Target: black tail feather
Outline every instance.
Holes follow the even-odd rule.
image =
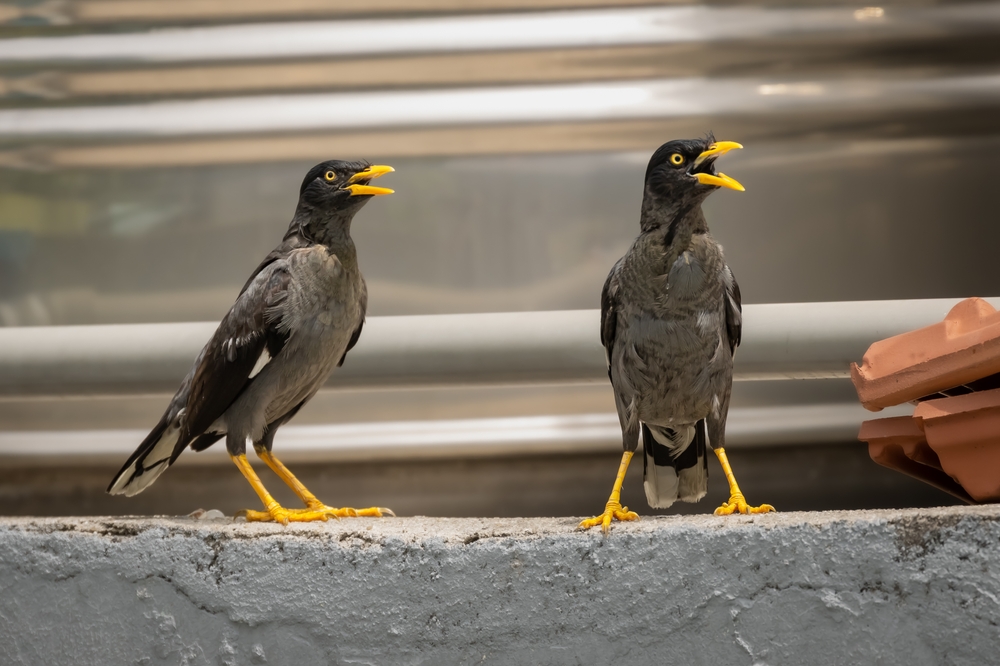
[[[168,467],[173,463],[185,443],[181,428],[179,415],[173,414],[169,409],[132,454],[112,481],[107,490],[111,494],[124,494],[128,496],[136,494],[147,487]]]
[[[134,452],[129,457],[122,467],[112,480],[108,487],[106,492],[110,493],[120,477],[128,472],[138,461],[140,469],[144,459],[150,452],[166,430],[167,424],[165,415],[140,444]]]
[[[707,491],[708,468],[707,463],[708,438],[705,420],[701,420],[696,425],[677,429],[655,426],[656,435],[646,423],[641,425],[644,454],[644,485],[649,505],[654,508],[667,508],[677,500],[691,502],[699,501]]]

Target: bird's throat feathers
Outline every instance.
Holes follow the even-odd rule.
[[[308,206],[300,205],[297,210],[286,234],[286,239],[294,235],[299,236],[310,243],[324,245],[332,252],[342,258],[346,255],[354,255],[355,247],[350,233],[352,220],[356,210],[337,210],[329,211],[316,209]]]
[[[688,247],[694,234],[708,232],[707,221],[702,211],[700,199],[667,203],[661,199],[647,192],[643,202],[640,224],[643,234],[662,236],[664,246],[669,254],[678,254]]]

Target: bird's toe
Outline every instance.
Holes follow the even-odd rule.
[[[597,516],[583,520],[578,526],[578,529],[588,529],[601,524],[602,530],[606,535],[610,531],[610,527],[613,520],[626,521],[639,520],[638,514],[628,510],[628,507],[624,507],[617,503],[613,503],[609,502],[604,512]]]
[[[737,505],[727,502],[723,504],[714,510],[714,515],[718,516],[729,515],[737,511]]]
[[[750,514],[756,514],[772,512],[776,511],[774,507],[768,504],[764,504],[755,507],[748,504],[742,495],[732,495],[728,501],[724,503],[714,511],[714,515],[721,516],[737,513],[745,515]]]
[[[305,509],[290,510],[293,516],[292,520],[300,521],[315,520],[326,520],[333,518],[376,517],[382,517],[386,515],[396,516],[389,508],[379,507],[371,507],[359,509],[349,507],[337,508],[318,503]]]
[[[395,517],[395,513],[389,509],[384,507],[370,507],[362,509],[356,509],[356,515],[360,517],[380,517],[391,516]]]
[[[238,518],[243,517],[248,522],[267,522],[272,521],[287,525],[290,520],[290,511],[280,506],[274,506],[265,511],[257,511],[248,509],[237,512],[234,517]]]

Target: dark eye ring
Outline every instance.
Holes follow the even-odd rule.
[[[325,180],[329,182],[333,182],[336,178],[336,173],[331,170],[327,171],[324,175]]]
[[[679,153],[675,153],[670,156],[670,161],[672,165],[678,166],[682,165],[685,161],[683,156]]]

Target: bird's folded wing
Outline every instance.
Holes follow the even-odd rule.
[[[277,307],[285,300],[291,278],[284,260],[277,260],[263,266],[248,284],[224,318],[203,351],[193,377],[190,396],[187,403],[186,429],[189,436],[194,437],[200,435],[218,418],[222,415],[270,360],[280,352],[288,338],[288,331],[281,330],[273,314]]]
[[[354,331],[343,354],[338,362],[337,367],[341,367],[344,363],[348,352],[356,345],[360,337],[365,321],[365,314],[367,310],[367,302],[368,298],[367,291],[367,287],[362,279],[361,287],[360,304],[360,310],[362,314],[361,319]]]
[[[606,351],[606,360],[610,370],[611,361],[617,326],[619,285],[618,276],[621,260],[618,261],[612,269],[608,276],[602,290],[601,301],[601,342]]]
[[[731,352],[735,356],[735,351],[741,342],[742,328],[742,309],[740,288],[731,270],[727,265],[724,269],[724,281],[726,288],[725,312],[726,316],[726,330]]]

